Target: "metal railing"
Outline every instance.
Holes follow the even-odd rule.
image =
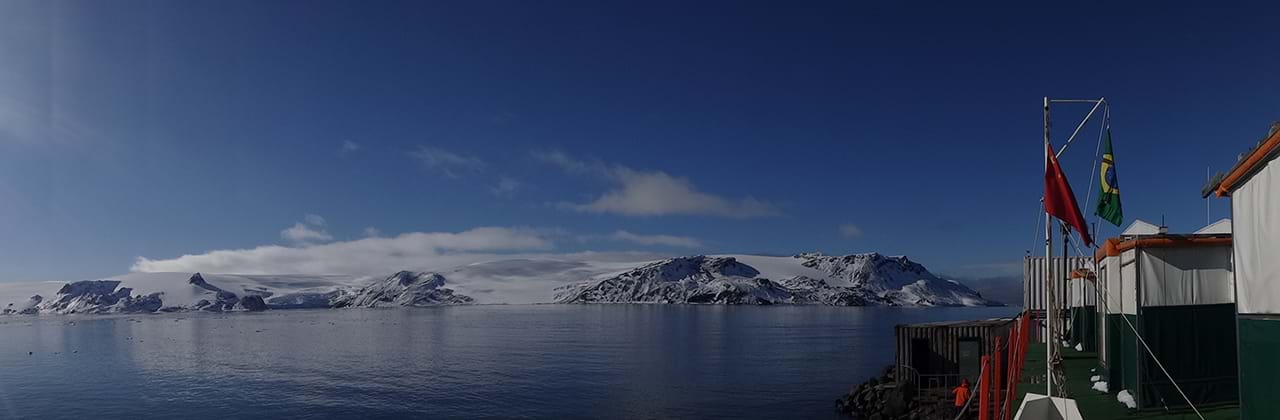
[[[921,374],[915,368],[908,366],[898,366],[895,376],[895,380],[900,383],[909,383],[914,386],[917,397],[922,396],[927,393],[934,390],[941,389],[948,391],[957,386],[962,382],[965,376],[961,374]]]

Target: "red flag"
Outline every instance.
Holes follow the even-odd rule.
[[[1080,211],[1073,193],[1050,145],[1046,144],[1046,150],[1048,162],[1045,174],[1045,184],[1044,203],[1046,212],[1068,224],[1077,230],[1087,246],[1092,246],[1092,240],[1087,232],[1085,220]]]

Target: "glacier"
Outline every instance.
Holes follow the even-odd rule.
[[[432,270],[399,271],[389,275],[235,274],[135,272],[107,278],[63,283],[0,283],[0,315],[145,313],[185,311],[218,312],[247,312],[267,310],[363,307],[390,307],[516,303],[549,303],[572,304],[609,303],[877,306],[983,306],[995,304],[961,283],[936,276],[909,258],[871,253],[836,256],[809,253],[790,256],[730,255],[702,255],[655,259],[591,258],[590,254],[576,258],[530,257],[502,259]]]

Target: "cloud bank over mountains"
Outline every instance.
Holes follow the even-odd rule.
[[[266,245],[246,249],[218,250],[166,259],[137,258],[130,271],[151,272],[198,272],[274,274],[355,274],[380,273],[391,267],[399,269],[414,269],[446,265],[464,264],[481,260],[498,253],[546,251],[554,248],[547,232],[537,230],[496,227],[481,227],[459,232],[411,232],[392,237],[374,237],[321,244],[306,244],[299,246]]]
[[[665,257],[667,253],[630,251],[608,252],[559,252],[555,242],[575,239],[579,242],[605,241],[646,247],[690,249],[704,247],[702,241],[692,237],[661,234],[642,234],[621,230],[605,235],[575,235],[562,229],[548,228],[479,227],[458,232],[411,232],[385,237],[377,228],[367,227],[360,232],[361,238],[337,241],[326,230],[326,221],[318,215],[307,215],[303,220],[280,232],[286,245],[265,245],[241,249],[223,249],[169,258],[137,257],[129,270],[135,272],[202,272],[244,274],[339,274],[362,275],[383,274],[387,269],[430,270],[498,259],[550,257],[568,259],[587,257],[597,260],[617,259],[627,261]]]
[[[137,256],[130,269],[136,272],[201,272],[255,274],[376,274],[388,269],[427,270],[499,259],[532,256],[570,258],[575,254],[557,250],[556,242],[576,239],[578,243],[608,243],[641,249],[657,249],[705,252],[706,241],[690,236],[616,229],[609,233],[570,232],[556,228],[506,227],[488,226],[453,232],[408,232],[389,236],[372,226],[364,227],[357,238],[337,241],[324,217],[310,213],[280,232],[283,244],[268,244],[239,249],[220,249],[168,258]],[[739,220],[780,215],[780,211],[772,204],[752,197],[728,197],[700,190],[690,179],[657,170],[640,170],[596,160],[581,160],[560,151],[534,151],[530,155],[536,164],[553,166],[569,176],[602,180],[608,187],[593,198],[578,202],[557,202],[554,207],[576,213],[605,214],[627,217],[704,216]],[[477,156],[421,145],[407,154],[423,168],[434,175],[454,180],[482,182],[496,198],[509,199],[527,185],[521,179],[496,171],[499,166]],[[581,251],[593,259],[612,253],[623,259],[648,258],[671,255],[635,250],[619,252]],[[856,236],[860,234],[852,224],[840,227],[843,236]],[[363,149],[362,145],[344,143],[344,151],[352,152]]]

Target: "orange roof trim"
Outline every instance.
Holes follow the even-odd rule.
[[[1095,251],[1095,263],[1100,262],[1106,257],[1120,256],[1120,252],[1118,247],[1120,242],[1119,238],[1110,238],[1104,241],[1103,246]]]
[[[1266,163],[1267,159],[1280,145],[1280,130],[1274,130],[1264,142],[1249,152],[1248,156],[1235,166],[1218,185],[1216,189],[1216,195],[1219,197],[1229,196],[1240,184],[1262,164]]]
[[[1187,247],[1230,246],[1232,242],[1232,237],[1228,236],[1200,237],[1174,236],[1160,236],[1121,241],[1117,238],[1111,238],[1105,241],[1104,246],[1095,252],[1095,262],[1101,262],[1103,258],[1118,256],[1121,252],[1136,248],[1164,248]]]

